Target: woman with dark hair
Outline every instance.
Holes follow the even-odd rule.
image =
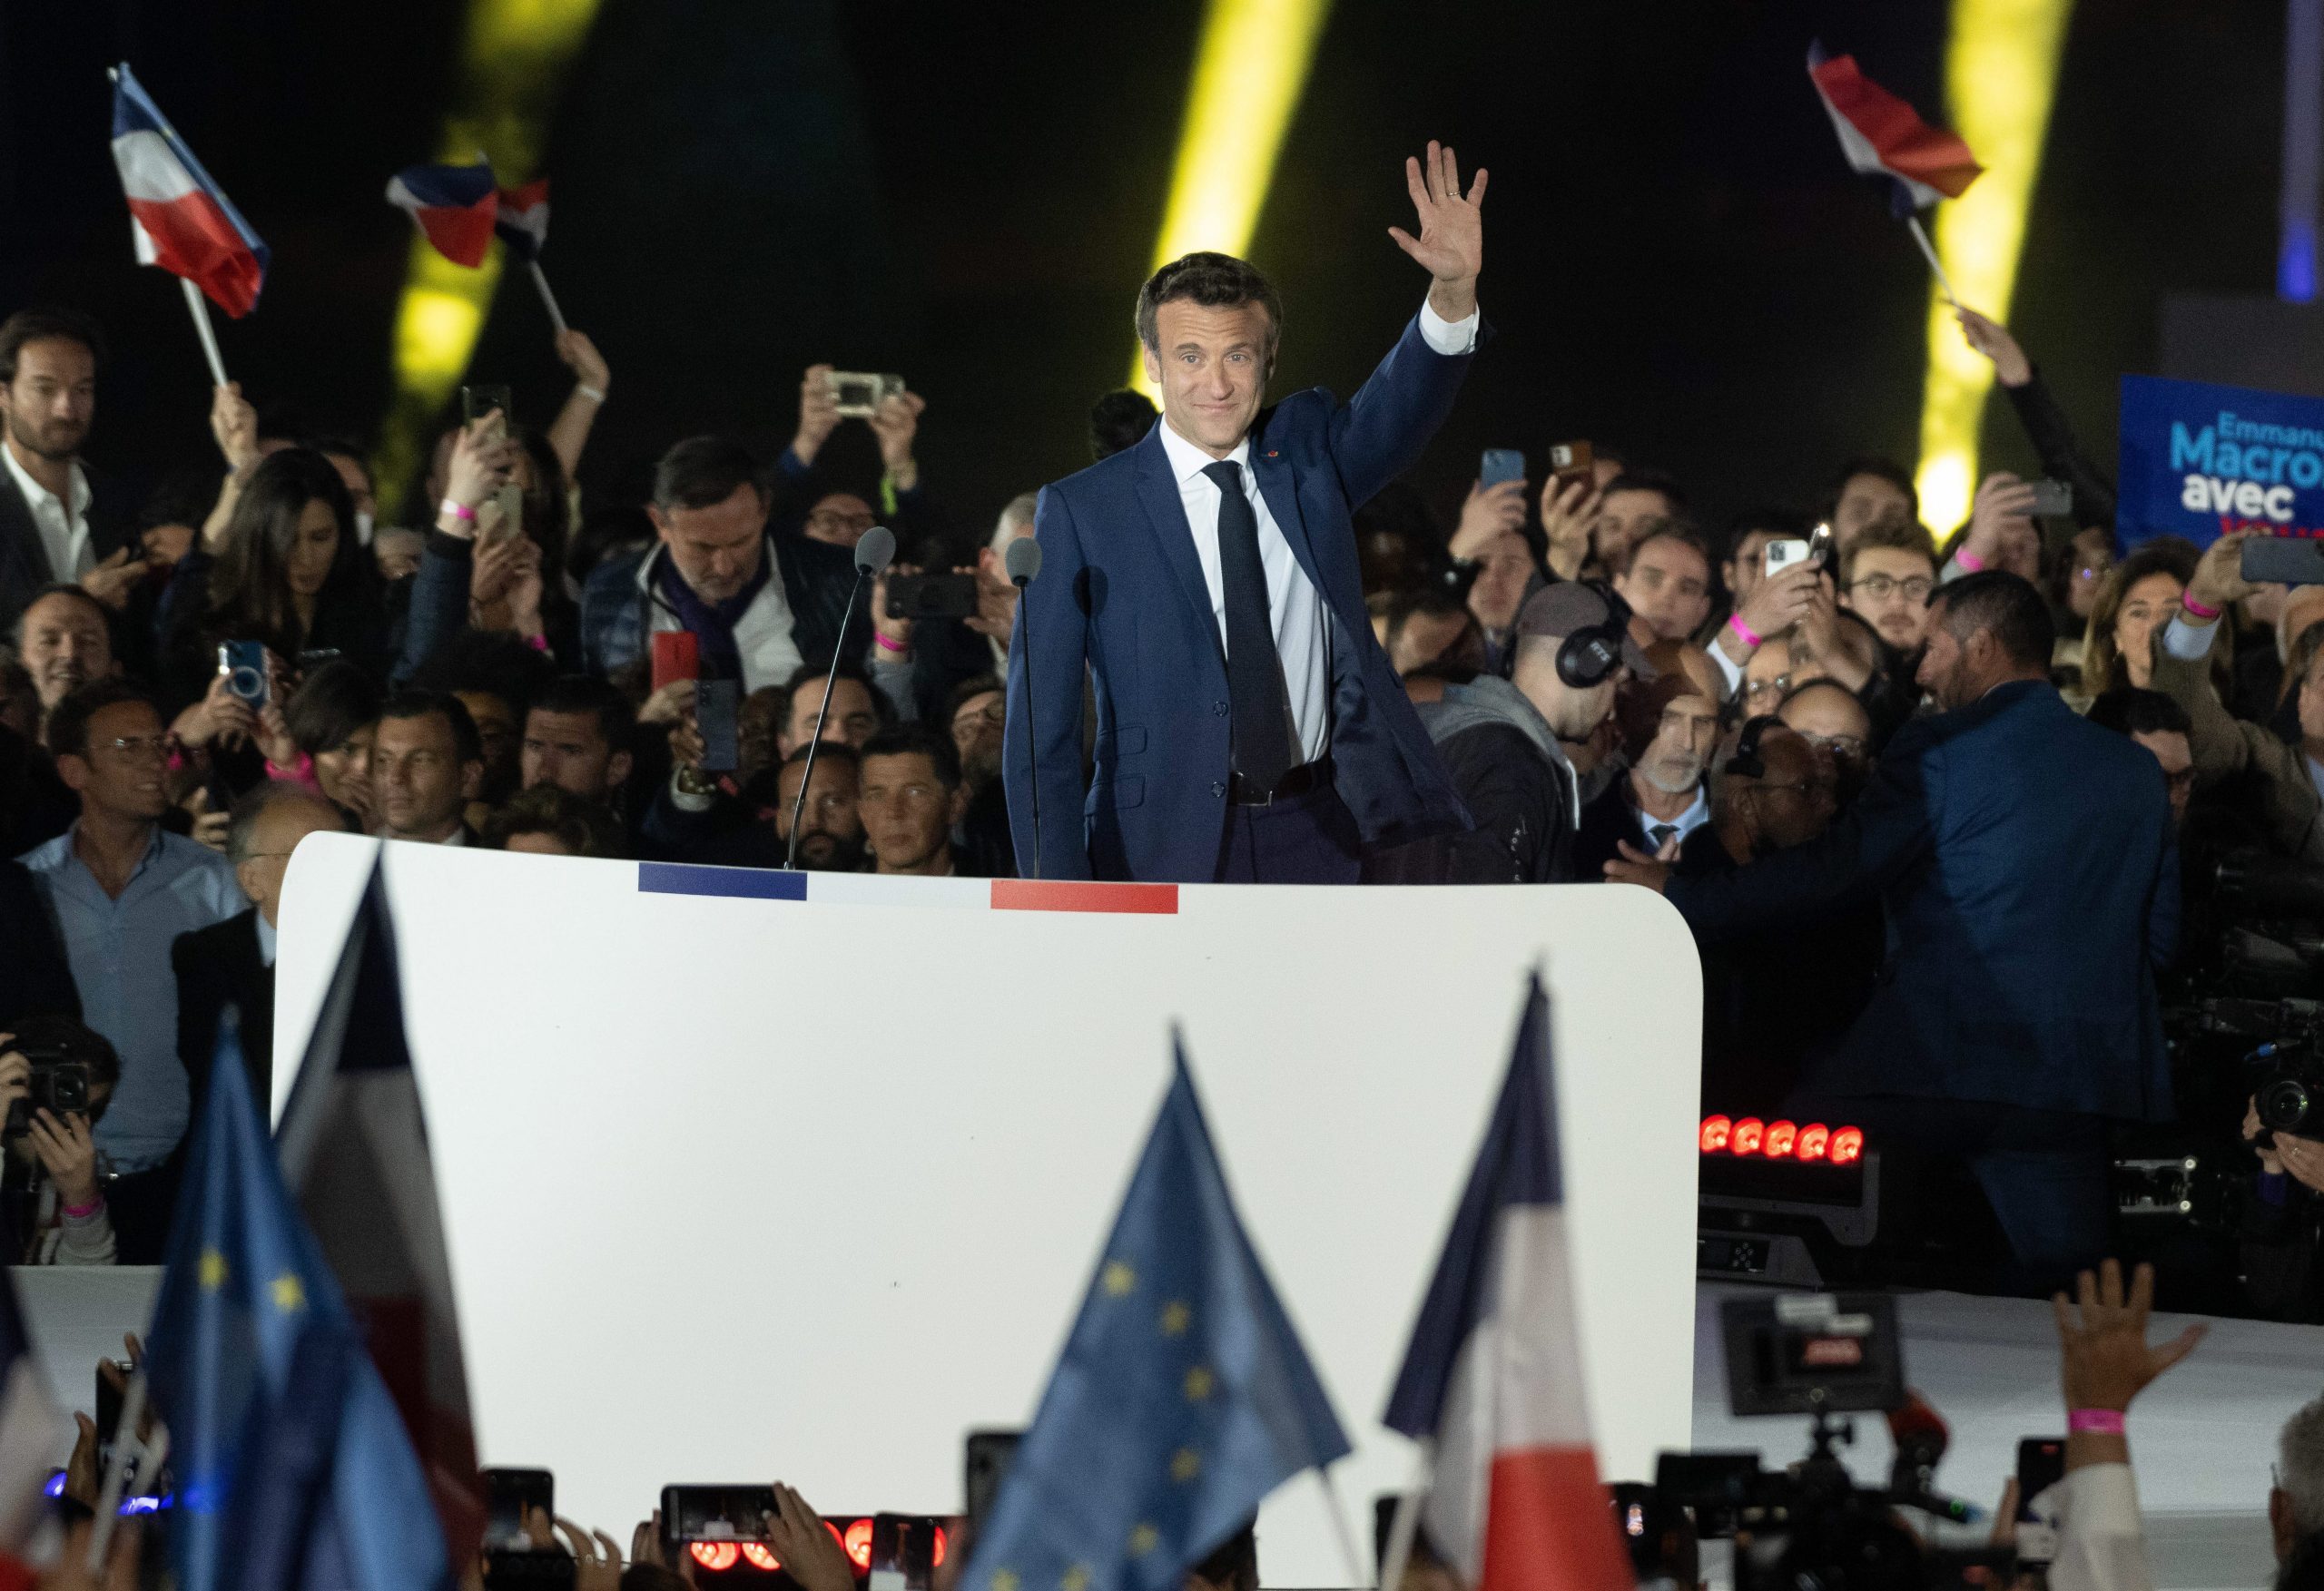
[[[359,669],[345,660],[330,660],[310,671],[284,705],[269,704],[259,715],[259,741],[268,759],[270,777],[305,784],[319,791],[369,832],[371,817],[371,749],[383,699],[380,688]]]
[[[304,653],[335,653],[376,679],[384,679],[389,660],[389,629],[380,584],[355,534],[351,500],[338,470],[320,454],[295,447],[269,455],[250,473],[214,549],[195,548],[182,561],[161,606],[160,683],[172,708],[201,701],[219,690],[218,646],[233,642],[259,642],[290,670]]]
[[[2157,537],[2141,545],[2113,567],[2099,584],[2089,616],[2082,659],[2082,691],[2088,700],[2125,686],[2144,689],[2151,687],[2152,639],[2178,609],[2200,557],[2193,545],[2177,537]],[[2230,688],[2227,668],[2231,639],[2223,629],[2213,645],[2212,673],[2223,698]]]

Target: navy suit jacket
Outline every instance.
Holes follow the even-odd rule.
[[[1010,823],[1020,875],[1033,877],[1032,782],[1038,766],[1042,810],[1041,878],[1206,882],[1216,879],[1226,826],[1231,741],[1226,669],[1214,610],[1157,424],[1143,441],[1041,491],[1034,531],[1045,558],[1011,639],[1004,766]],[[1413,462],[1451,408],[1471,357],[1437,354],[1423,339],[1416,316],[1386,358],[1344,407],[1320,388],[1296,393],[1261,413],[1251,433],[1248,459],[1267,507],[1323,601],[1331,661],[1333,781],[1369,850],[1468,827],[1456,789],[1373,633],[1364,602],[1351,514]],[[1094,777],[1083,780],[1082,713],[1085,665],[1094,684],[1097,721]],[[1035,748],[1026,727],[1029,634],[1033,686]]]
[[[1908,723],[1896,736],[1856,803],[1824,838],[1719,877],[1669,879],[1666,894],[1706,942],[1822,919],[1877,891],[1886,908],[1886,952],[1872,999],[1811,1082],[1817,1094],[1903,1095],[1994,1102],[2137,1120],[2167,1120],[2172,1105],[2153,974],[2174,951],[2180,908],[2177,846],[2159,761],[2137,742],[2079,719],[2047,683],[2023,680],[1997,686],[1973,706]]]

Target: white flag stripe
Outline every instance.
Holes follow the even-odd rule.
[[[1860,130],[1820,93],[1819,97],[1838,134],[1846,159],[1853,169],[1864,174],[1885,174],[1903,184],[1909,191],[1916,208],[1928,208],[1945,196],[1936,190],[1887,167],[1877,150]]]
[[[15,1550],[26,1540],[44,1512],[44,1486],[53,1457],[67,1430],[48,1396],[33,1353],[26,1351],[16,1357],[0,1390],[0,1547]]]
[[[160,133],[146,129],[113,138],[113,148],[126,197],[133,201],[170,202],[197,192],[199,185]]]

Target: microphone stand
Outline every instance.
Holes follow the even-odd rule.
[[[1026,687],[1026,716],[1029,748],[1031,820],[1035,848],[1032,859],[1032,879],[1038,882],[1041,876],[1041,826],[1038,741],[1034,713],[1034,683],[1032,677],[1032,645],[1029,635],[1029,604],[1025,599],[1030,576],[1022,574],[1011,575],[1020,599],[1012,622],[1025,630],[1023,666]]]
[[[845,654],[847,631],[856,602],[870,571],[859,562],[847,604],[844,608],[830,669],[827,673],[825,692],[819,710],[800,787],[794,800],[786,850],[786,869],[796,870],[801,835],[801,823],[804,801],[810,788],[838,669]]]

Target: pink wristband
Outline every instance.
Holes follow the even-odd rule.
[[[308,788],[320,789],[319,781],[313,771],[312,755],[301,751],[294,764],[288,767],[278,765],[270,757],[265,764],[268,779],[300,784]]]
[[[2123,1411],[2110,1409],[2085,1409],[2070,1411],[2068,1425],[2070,1433],[2087,1434],[2123,1435],[2126,1430]]]
[[[2181,600],[2182,608],[2192,616],[2206,622],[2216,621],[2221,615],[2221,610],[2205,605],[2194,600],[2191,594],[2183,594]]]
[[[104,1200],[101,1194],[86,1205],[67,1205],[63,1208],[63,1213],[65,1218],[73,1220],[83,1220],[104,1208]]]
[[[1954,561],[1965,571],[1970,573],[1981,572],[1987,567],[1984,560],[1978,558],[1965,550],[1956,553],[1954,556]]]
[[[527,646],[539,653],[547,653],[550,650],[548,641],[545,634],[536,634],[524,637],[524,642]]]
[[[1728,619],[1728,625],[1747,645],[1756,650],[1764,644],[1762,638],[1747,626],[1737,614]]]
[[[880,648],[890,653],[902,653],[909,649],[906,645],[890,640],[886,635],[875,632],[875,641]]]
[[[439,506],[439,512],[448,513],[464,522],[472,524],[478,519],[478,513],[475,507],[462,504],[448,497]]]

